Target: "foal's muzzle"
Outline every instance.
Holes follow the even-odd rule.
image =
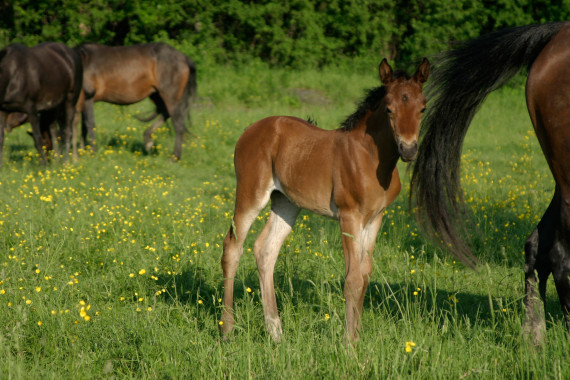
[[[409,162],[413,161],[416,157],[417,156],[418,146],[416,141],[409,143],[400,140],[398,144],[398,148],[401,159],[405,162]]]

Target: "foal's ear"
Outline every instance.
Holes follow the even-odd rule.
[[[391,66],[390,66],[385,58],[381,61],[381,62],[379,66],[379,76],[382,83],[382,84],[386,85],[390,83],[392,81],[393,73]]]
[[[414,75],[414,79],[418,82],[422,84],[426,82],[428,78],[430,71],[430,63],[425,56],[422,62]]]

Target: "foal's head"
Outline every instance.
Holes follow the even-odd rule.
[[[386,89],[385,102],[385,108],[383,111],[387,114],[399,152],[400,156],[404,162],[409,162],[415,159],[417,153],[418,141],[421,118],[426,106],[426,99],[422,92],[422,87],[429,75],[430,67],[429,61],[425,58],[419,66],[416,72],[411,78],[406,75],[394,75],[391,67],[384,58],[380,64],[379,69],[380,80]]]

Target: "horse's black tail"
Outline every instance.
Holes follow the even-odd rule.
[[[196,98],[197,92],[197,85],[196,66],[193,60],[185,55],[186,60],[189,70],[189,76],[186,84],[184,90],[182,98],[179,104],[177,112],[181,115],[185,115],[186,120],[190,123],[190,102]],[[191,133],[185,123],[184,128],[186,133]]]
[[[189,93],[190,98],[195,98],[197,95],[197,84],[196,67],[195,63],[191,58],[187,57],[186,56],[188,66],[190,71],[190,77],[189,77],[187,86]]]
[[[512,28],[488,34],[461,44],[455,49],[443,53],[434,59],[434,66],[426,92],[430,100],[422,126],[423,137],[413,171],[410,198],[411,204],[415,203],[418,219],[429,233],[435,233],[438,240],[457,257],[469,266],[474,267],[477,261],[466,244],[459,235],[464,235],[465,229],[464,219],[465,211],[460,183],[460,166],[461,150],[465,135],[473,117],[488,94],[503,85],[523,68],[531,65],[544,47],[562,27],[565,23],[550,23]]]

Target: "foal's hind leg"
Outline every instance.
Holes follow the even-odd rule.
[[[220,328],[223,334],[224,340],[227,339],[227,334],[234,330],[233,303],[234,280],[240,258],[243,252],[243,245],[251,225],[259,213],[269,201],[271,190],[266,187],[256,191],[251,191],[251,187],[249,188],[250,192],[243,191],[238,181],[238,186],[236,190],[236,203],[233,223],[228,232],[224,240],[223,247],[223,253],[221,261],[223,271],[224,281],[223,311],[222,314]]]
[[[255,243],[254,250],[259,276],[266,328],[276,343],[281,340],[282,331],[281,322],[279,318],[275,294],[273,274],[275,265],[281,246],[291,231],[293,225],[299,212],[299,208],[288,200],[281,192],[274,191],[271,197],[271,212],[266,224]]]

